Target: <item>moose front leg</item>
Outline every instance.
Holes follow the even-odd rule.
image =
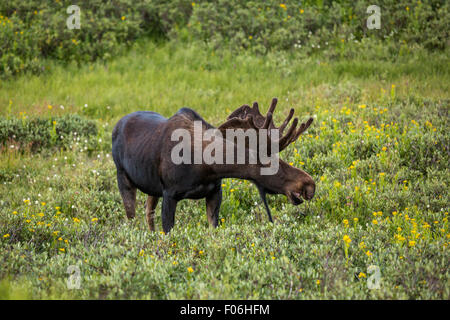
[[[146,202],[146,218],[150,231],[155,231],[154,220],[155,215],[155,211],[159,198],[157,197],[151,196],[149,195]]]
[[[217,191],[212,193],[207,197],[206,198],[206,207],[207,217],[209,222],[211,226],[216,227],[218,226],[218,222],[219,210],[221,205],[222,199],[222,189],[219,187]]]
[[[128,219],[134,219],[135,215],[136,189],[126,175],[124,171],[119,171],[118,169],[117,173],[117,177],[119,190],[123,201],[126,213]]]
[[[177,200],[174,199],[165,192],[163,192],[162,214],[162,221],[163,231],[167,234],[173,228],[174,224],[175,212],[177,204]]]
[[[265,207],[268,217],[270,222],[273,223],[273,220],[271,214],[270,209],[267,203],[266,194],[266,192],[262,186],[258,185],[257,186],[258,190],[261,198]]]

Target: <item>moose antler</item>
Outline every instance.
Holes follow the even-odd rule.
[[[297,117],[294,119],[286,134],[283,135],[284,131],[294,115],[294,109],[291,108],[287,117],[279,128],[276,127],[273,121],[273,115],[277,102],[277,98],[273,98],[266,116],[265,117],[260,113],[258,103],[254,102],[252,108],[248,105],[244,105],[238,108],[227,117],[227,121],[218,128],[221,129],[238,128],[247,129],[252,128],[257,130],[264,129],[268,129],[268,133],[270,136],[270,129],[278,129],[280,139],[278,140],[280,152],[285,149],[288,145],[292,143],[310,126],[313,121],[313,118],[309,118],[306,123],[302,123],[297,130],[298,121]]]

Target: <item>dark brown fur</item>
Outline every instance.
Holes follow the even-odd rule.
[[[177,201],[184,199],[195,199],[206,198],[206,210],[209,223],[216,228],[218,224],[219,209],[222,201],[221,178],[239,178],[253,181],[258,188],[271,222],[272,220],[265,194],[284,194],[295,206],[302,202],[301,197],[308,200],[314,196],[315,186],[313,179],[305,172],[288,164],[280,159],[278,172],[274,175],[266,176],[260,174],[261,163],[253,164],[185,164],[175,165],[171,159],[171,150],[179,142],[171,141],[171,135],[174,130],[180,128],[192,130],[194,121],[201,121],[204,130],[214,128],[191,109],[183,108],[168,120],[155,112],[140,111],[132,113],[122,118],[115,126],[112,136],[112,152],[117,171],[118,186],[122,197],[127,217],[131,220],[135,215],[136,188],[148,195],[146,206],[146,217],[150,230],[154,230],[154,217],[158,199],[162,196],[162,222],[164,232],[169,232],[173,227]],[[311,124],[312,118],[297,129],[297,118],[283,137],[283,132],[293,115],[293,110],[280,128],[276,128],[272,120],[272,114],[275,108],[276,99],[274,99],[266,117],[260,114],[256,102],[253,107],[243,106],[232,113],[226,122],[217,129],[224,132],[225,128],[259,129],[264,128],[280,130],[280,151],[296,140],[301,133]]]

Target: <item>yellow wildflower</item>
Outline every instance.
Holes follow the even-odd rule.
[[[348,235],[344,235],[343,240],[347,245],[350,244],[351,240],[352,241],[350,237]]]

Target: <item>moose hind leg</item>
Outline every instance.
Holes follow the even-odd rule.
[[[159,198],[157,197],[151,196],[149,195],[146,202],[146,218],[150,231],[155,231],[154,220],[155,215],[155,211]]]
[[[128,219],[134,219],[135,215],[136,189],[123,171],[118,171],[117,176],[119,190],[123,201],[126,213]]]
[[[216,192],[214,192],[207,197],[206,198],[206,211],[208,220],[211,226],[216,227],[218,226],[218,222],[219,210],[221,205],[222,199],[222,191],[220,187]]]

